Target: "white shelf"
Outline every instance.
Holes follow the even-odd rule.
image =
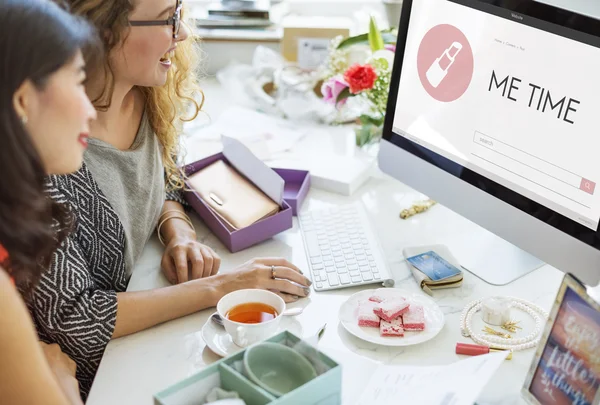
[[[265,29],[248,29],[238,28],[234,29],[222,28],[197,28],[197,32],[204,41],[241,41],[264,42],[280,42],[283,36],[283,30],[279,27],[276,26]]]

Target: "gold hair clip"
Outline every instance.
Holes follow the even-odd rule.
[[[517,325],[521,322],[512,320],[507,322],[506,322],[500,327],[503,329],[509,331],[507,332],[516,333],[517,331],[517,329],[523,329]]]
[[[510,339],[513,337],[509,334],[494,330],[494,329],[488,326],[485,326],[483,330],[481,330],[487,334],[489,334],[501,337],[505,339]]]
[[[430,208],[436,204],[436,201],[430,199],[425,201],[415,203],[411,207],[407,209],[403,209],[400,214],[400,218],[405,219],[409,218],[415,215],[426,211]]]

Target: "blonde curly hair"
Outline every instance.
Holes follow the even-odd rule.
[[[167,83],[160,87],[139,87],[148,102],[146,108],[150,123],[162,146],[162,158],[167,178],[167,189],[178,190],[184,188],[184,175],[178,167],[177,158],[179,154],[179,137],[183,122],[194,120],[200,112],[204,102],[204,95],[199,86],[199,64],[200,54],[197,48],[198,38],[191,34],[187,40],[179,43],[176,49],[172,67],[168,73]],[[100,33],[108,33],[108,35],[101,35],[105,53],[103,70],[105,75],[103,92],[93,100],[95,107],[100,111],[108,109],[114,88],[114,79],[108,53],[122,42],[124,34],[129,26],[128,15],[134,9],[133,0],[56,0],[66,4],[72,13],[85,17],[93,24]]]

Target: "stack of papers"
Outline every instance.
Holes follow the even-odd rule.
[[[408,404],[431,405],[473,405],[494,374],[503,363],[509,352],[498,352],[472,357],[444,366],[432,366],[424,367],[416,366],[380,365],[368,359],[333,349],[328,349],[323,351],[342,365],[343,373],[343,399],[342,403],[352,405],[391,405]],[[368,381],[366,387],[357,383],[357,381]]]

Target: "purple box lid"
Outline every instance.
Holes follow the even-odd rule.
[[[310,173],[304,170],[284,169],[274,168],[273,170],[281,176],[285,180],[285,184],[283,197],[285,201],[291,206],[294,216],[297,216],[306,197],[310,188]]]

